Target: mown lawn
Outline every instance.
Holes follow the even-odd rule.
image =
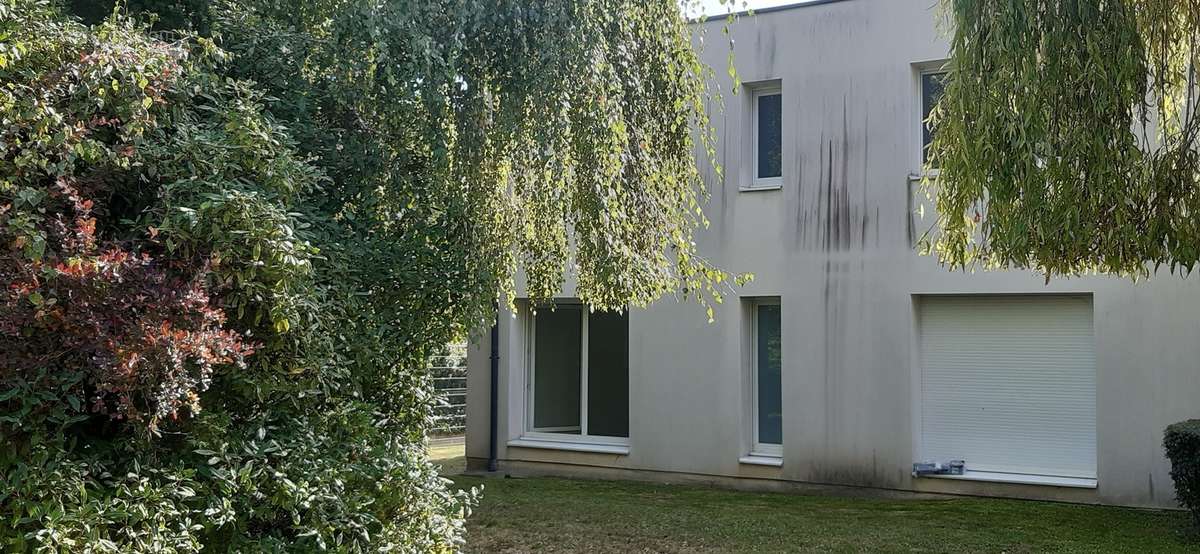
[[[1183,513],[1035,502],[969,498],[938,500],[883,499],[742,492],[690,486],[536,478],[524,479],[486,478],[462,475],[451,477],[459,487],[485,486],[482,503],[470,518],[467,552],[1028,552],[1200,552],[1200,546]]]

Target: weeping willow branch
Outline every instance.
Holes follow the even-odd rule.
[[[938,212],[937,231],[924,242],[947,265],[958,268],[970,266],[1030,268],[1051,275],[1103,271],[1141,278],[1162,264],[1187,273],[1200,261],[1200,156],[1196,155],[1200,120],[1196,107],[1197,40],[1200,35],[1200,3],[1196,0],[1034,0],[1023,2],[992,0],[943,0],[942,12],[952,37],[946,89],[931,118],[935,131],[929,162],[941,170],[937,178],[923,183]]]

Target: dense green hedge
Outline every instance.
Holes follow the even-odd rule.
[[[115,18],[89,28],[44,2],[6,0],[0,6],[0,245],[0,439],[0,550],[77,552],[444,551],[458,549],[472,494],[450,491],[427,459],[421,441],[431,421],[431,389],[423,362],[427,347],[456,334],[455,324],[436,317],[412,322],[408,332],[389,327],[394,300],[372,290],[389,286],[371,266],[383,250],[336,220],[344,204],[331,189],[330,168],[317,163],[267,107],[272,101],[253,81],[233,76],[230,53],[202,36],[155,37],[133,19]]]
[[[1170,474],[1175,484],[1177,499],[1184,508],[1190,510],[1197,525],[1200,526],[1200,418],[1172,424],[1165,429],[1163,445],[1172,467]]]

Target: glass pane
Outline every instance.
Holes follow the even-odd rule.
[[[588,416],[587,433],[591,435],[622,437],[628,437],[628,389],[629,385],[628,370],[628,315],[624,314],[597,311],[589,314],[588,369]]]
[[[781,311],[779,305],[761,305],[757,311],[757,394],[758,442],[766,444],[782,444],[781,347]]]
[[[922,150],[922,161],[928,161],[928,148],[932,139],[932,131],[926,122],[938,100],[944,91],[944,80],[947,73],[931,73],[922,75],[921,79],[922,95],[922,128],[923,135]]]
[[[758,127],[757,146],[758,150],[757,177],[762,178],[781,177],[782,157],[781,94],[767,94],[758,96]]]
[[[535,335],[533,405],[534,430],[578,434],[580,430],[581,340],[582,327],[581,318],[581,308],[577,306],[559,306],[554,310],[540,309],[536,316]]]

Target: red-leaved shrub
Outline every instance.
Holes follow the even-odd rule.
[[[148,425],[154,431],[162,418],[175,416],[181,409],[199,411],[198,393],[206,389],[215,366],[229,364],[242,365],[252,350],[237,332],[222,328],[226,317],[214,304],[205,283],[207,263],[178,260],[160,261],[147,252],[135,253],[117,244],[98,244],[92,212],[96,205],[67,180],[59,178],[44,203],[53,208],[42,220],[47,247],[39,258],[25,255],[23,238],[8,236],[9,250],[0,255],[0,281],[9,284],[0,297],[0,351],[6,354],[0,370],[0,381],[62,371],[80,372],[85,378],[74,393],[92,411]],[[10,210],[12,205],[0,206],[0,213]]]

